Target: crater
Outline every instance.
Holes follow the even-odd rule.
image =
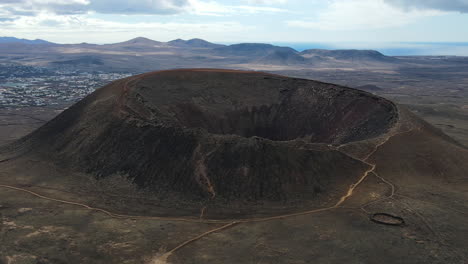
[[[236,135],[244,137],[259,137],[276,141],[287,141],[297,139],[306,139],[311,142],[332,143],[342,143],[374,137],[387,131],[392,125],[396,118],[395,106],[390,102],[362,91],[313,81],[251,72],[194,71],[166,72],[144,78],[135,84],[135,91],[148,101],[148,106],[160,109],[179,126],[190,128],[201,128],[213,134],[228,135]],[[210,78],[200,78],[201,75],[210,75]]]

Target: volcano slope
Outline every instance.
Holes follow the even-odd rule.
[[[2,227],[2,243],[0,259],[8,263],[25,259],[39,260],[43,263],[115,263],[310,263],[447,263],[464,263],[468,260],[467,191],[468,151],[453,140],[402,108],[389,101],[358,90],[319,82],[262,73],[226,70],[194,69],[153,72],[120,80],[99,89],[31,134],[1,150],[0,176]],[[387,222],[371,218],[375,214],[390,217]],[[405,224],[392,227],[392,216]]]

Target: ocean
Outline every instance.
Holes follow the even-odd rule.
[[[281,46],[287,46],[295,49],[298,51],[302,51],[308,49],[369,49],[376,50],[388,56],[468,56],[468,42],[403,42],[381,43],[359,43],[353,42],[331,43],[314,43],[274,42],[270,44]]]

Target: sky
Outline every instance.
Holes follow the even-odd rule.
[[[229,43],[252,42],[289,43],[365,43],[371,47],[372,43],[431,42],[468,42],[468,0],[236,0],[43,0],[0,0],[0,36],[11,36],[30,39],[40,38],[59,43],[114,43],[141,36],[161,41],[176,39],[202,38],[212,42]]]

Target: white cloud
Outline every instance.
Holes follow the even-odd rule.
[[[385,0],[385,2],[404,9],[406,10],[419,9],[428,9],[448,11],[456,11],[464,13],[468,13],[468,0]]]
[[[245,0],[248,4],[257,5],[268,5],[283,4],[287,3],[288,0]]]
[[[123,41],[138,36],[144,36],[159,40],[169,40],[177,38],[192,38],[196,37],[205,38],[211,40],[219,40],[230,35],[243,34],[253,28],[245,26],[235,21],[230,21],[207,23],[171,22],[164,23],[160,22],[152,22],[130,23],[116,22],[93,18],[91,18],[86,15],[69,15],[69,16],[45,14],[40,14],[36,16],[26,16],[19,18],[13,22],[10,21],[0,22],[0,28],[2,28],[2,34],[20,37],[35,36],[35,38],[42,38],[47,40],[60,42],[64,39],[67,39],[67,43],[77,43],[85,41],[93,43],[102,41],[111,42]]]
[[[268,6],[234,5],[224,5],[219,2],[211,0],[136,0],[132,1],[122,0],[0,0],[0,26],[2,35],[10,35],[20,37],[34,36],[60,42],[60,39],[66,39],[68,43],[85,41],[96,42],[88,37],[93,34],[97,35],[94,38],[110,42],[138,36],[145,36],[162,39],[199,37],[226,41],[241,32],[246,33],[246,29],[250,29],[254,27],[245,25],[238,21],[239,16],[261,13],[270,13],[285,12],[285,10]],[[155,15],[178,13],[227,17],[225,22],[214,21],[210,22],[188,22],[179,16],[173,16],[168,23],[156,22],[160,19]],[[113,21],[92,18],[96,13],[117,14],[129,15],[144,14],[147,22],[133,23],[128,19],[122,18],[118,23],[119,15],[114,15]]]
[[[188,0],[134,0],[130,1],[124,0],[13,0],[0,0],[0,10],[11,15],[17,15],[21,16],[28,15],[34,15],[45,12],[49,13],[66,15],[75,14],[82,14],[90,12],[124,14],[171,14],[183,12],[188,4]]]
[[[329,6],[324,11],[320,12],[315,20],[292,20],[287,22],[288,25],[293,27],[308,28],[324,30],[363,30],[387,28],[397,27],[411,23],[423,17],[433,16],[442,14],[442,12],[433,10],[414,10],[406,11],[388,4],[383,0],[332,0]]]
[[[89,9],[99,13],[106,13],[129,14],[167,14],[180,13],[184,11],[189,4],[188,0],[140,0],[136,1],[120,0],[90,0]]]
[[[199,15],[209,15],[220,16],[224,14],[227,14],[233,12],[227,6],[219,4],[218,2],[214,1],[189,0],[190,5],[188,6],[187,10],[191,13],[193,13]]]
[[[199,15],[209,15],[216,16],[235,15],[252,14],[261,13],[273,13],[288,12],[287,10],[273,7],[258,6],[246,5],[225,5],[218,3],[220,2],[210,0],[206,1],[200,0],[188,0],[189,2],[188,9],[187,7],[188,12]]]
[[[156,14],[160,15],[182,13],[187,12],[199,15],[219,15],[233,14],[269,12],[283,12],[284,10],[278,8],[262,6],[248,5],[226,5],[214,0],[134,0],[130,1],[126,0],[0,0],[0,16],[33,16],[43,12],[47,13],[67,15],[85,14],[91,12],[109,14]],[[265,4],[284,3],[286,0],[248,0],[255,4]]]

